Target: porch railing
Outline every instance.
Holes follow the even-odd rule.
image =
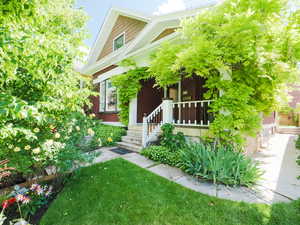
[[[172,103],[173,109],[173,123],[176,125],[187,126],[191,126],[208,127],[213,120],[213,114],[208,112],[209,110],[209,106],[212,102],[212,100],[204,100],[200,101],[194,101],[180,102],[176,102]]]
[[[146,147],[148,143],[156,134],[156,133],[160,131],[160,128],[163,123],[163,103],[162,103],[150,114],[147,117],[146,114],[143,118],[143,146]]]
[[[209,113],[209,106],[213,100],[196,101],[178,102],[174,102],[168,99],[163,101],[152,113],[147,116],[144,116],[143,121],[143,146],[146,147],[149,142],[154,141],[157,137],[160,131],[161,126],[166,123],[172,123],[176,125],[185,126],[189,126],[208,127],[213,120],[213,116],[212,113]]]

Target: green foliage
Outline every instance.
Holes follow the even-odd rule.
[[[86,127],[80,126],[81,132],[76,132],[75,128],[77,124],[76,118],[80,115],[85,118],[82,110],[83,106],[88,105],[89,96],[94,94],[88,88],[80,89],[78,84],[82,78],[73,68],[74,60],[80,60],[84,54],[77,49],[83,45],[82,41],[85,37],[84,26],[87,18],[83,11],[74,8],[72,0],[41,0],[22,1],[14,0],[7,0],[0,3],[0,90],[0,159],[9,159],[9,165],[16,168],[19,172],[28,173],[36,172],[51,164],[71,167],[73,160],[80,160],[84,158],[80,149],[76,147],[76,138],[84,136],[87,132]]]
[[[39,223],[41,225],[84,225],[91,224],[108,225],[112,224],[119,225],[159,225],[258,225],[298,225],[300,220],[299,208],[300,206],[300,200],[294,201],[288,203],[266,204],[258,204],[248,203],[241,201],[232,201],[214,197],[191,190],[148,171],[120,158],[103,163],[98,164],[82,169],[80,174],[76,178],[71,180],[53,202]],[[98,202],[101,198],[101,204]]]
[[[223,142],[235,143],[242,147],[246,135],[255,135],[260,127],[262,113],[268,114],[278,108],[281,99],[284,99],[288,84],[293,83],[299,73],[297,66],[300,56],[300,30],[299,25],[300,11],[290,14],[287,10],[287,1],[279,0],[262,1],[258,0],[227,0],[217,6],[203,12],[194,18],[189,18],[182,23],[181,36],[181,41],[166,44],[161,46],[150,65],[151,75],[155,77],[158,85],[166,86],[178,81],[180,76],[188,77],[194,74],[206,78],[206,87],[210,90],[206,93],[205,98],[215,100],[211,107],[211,111],[216,116],[210,127],[210,136],[219,139]]]
[[[300,150],[300,135],[299,135],[295,143],[296,148]]]
[[[112,78],[112,84],[117,88],[118,92],[119,100],[119,104],[120,110],[119,117],[122,123],[126,125],[128,124],[129,116],[129,104],[130,100],[136,97],[141,88],[140,80],[141,82],[141,80],[149,78],[149,74],[148,69],[147,67],[136,67],[135,63],[129,59],[122,61],[121,66],[130,68],[129,69],[128,71],[120,75],[116,76]]]
[[[175,152],[181,149],[186,146],[186,141],[183,133],[181,132],[176,133],[178,134],[174,134],[174,129],[175,129],[174,125],[170,124],[165,124],[161,127],[162,133],[162,134],[160,137],[160,145],[161,145],[167,148],[171,151]]]
[[[147,157],[152,160],[165,164],[167,164],[173,166],[178,166],[180,162],[180,155],[178,151],[176,152],[173,151],[166,147],[162,146],[151,146],[142,150],[141,154]]]
[[[209,180],[211,180],[215,183],[220,182],[229,185],[241,185],[250,186],[257,182],[261,175],[261,171],[258,169],[257,165],[252,160],[241,153],[235,151],[229,147],[219,146],[216,148],[212,147],[212,145],[206,145],[202,143],[193,143],[184,149],[181,154],[181,165],[184,170],[188,173],[195,176]]]

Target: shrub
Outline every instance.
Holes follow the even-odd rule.
[[[300,151],[300,134],[297,139],[295,144],[297,149],[299,149]]]
[[[171,150],[169,151],[176,151],[185,147],[186,145],[186,141],[183,133],[181,132],[179,132],[176,134],[173,133],[175,128],[174,125],[170,124],[165,124],[161,127],[162,133],[162,134],[160,138],[160,144],[165,147],[169,149]]]
[[[180,162],[180,155],[178,151],[176,152],[172,151],[168,148],[161,146],[150,146],[150,147],[143,149],[142,153],[141,154],[155,161],[173,166],[178,166]]]
[[[260,178],[261,172],[258,168],[256,163],[251,160],[241,153],[233,151],[234,150],[229,147],[220,146],[215,149],[210,145],[206,145],[202,143],[194,143],[188,145],[181,153],[181,166],[183,170],[192,175],[206,179],[211,180],[215,183],[220,182],[229,185],[241,185],[250,186],[256,182]]]

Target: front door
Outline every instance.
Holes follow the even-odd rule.
[[[156,87],[154,87],[155,83],[155,79],[149,79],[147,80],[142,80],[141,83],[142,87],[139,93],[138,92],[137,105],[137,123],[142,123],[144,114],[148,115],[152,112],[162,103],[163,93],[163,89]]]

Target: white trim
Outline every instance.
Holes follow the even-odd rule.
[[[125,125],[120,122],[106,122],[102,121],[101,123],[105,125],[117,126],[121,127],[125,127]]]
[[[99,76],[94,80],[93,79],[93,84],[96,84],[108,79],[109,79],[114,76],[121,74],[127,71],[129,69],[121,67],[117,67],[117,68],[111,70],[103,74],[102,74]]]
[[[113,28],[118,17],[121,15],[135,19],[143,21],[147,23],[152,19],[151,17],[142,15],[142,14],[125,9],[117,8],[115,7],[110,9],[99,31],[97,38],[92,47],[88,58],[88,62],[87,65],[90,65],[96,62],[98,56],[102,50]]]
[[[125,31],[121,33],[113,39],[113,44],[112,42],[113,47],[112,45],[113,52],[114,52],[124,47],[126,43],[126,39],[124,38],[126,38]],[[121,37],[122,36],[124,36],[123,40],[123,44],[120,48],[116,49],[115,50],[115,46],[114,43],[115,45],[115,40]]]

